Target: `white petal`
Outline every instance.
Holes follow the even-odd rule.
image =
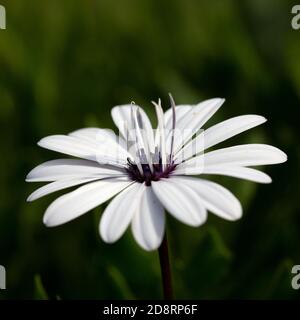
[[[99,143],[80,139],[76,137],[69,136],[63,135],[52,135],[54,136],[49,136],[42,139],[38,142],[38,145],[44,148],[73,156],[106,164],[121,165],[119,164],[125,165],[126,164],[129,153],[124,153],[122,149],[117,147],[115,144],[105,143]]]
[[[113,131],[113,130],[108,129],[94,128],[83,128],[72,132],[68,135],[75,137],[92,141],[98,141],[103,142],[107,140],[108,139],[113,141],[117,144],[118,139],[116,135]]]
[[[116,126],[119,130],[119,132],[124,136],[122,137],[127,138],[127,130],[129,130],[133,129],[132,116],[132,109],[133,105],[132,104],[128,104],[128,105],[115,106],[111,111],[111,115]],[[135,107],[139,107],[140,106],[134,105]]]
[[[206,100],[193,107],[190,111],[179,120],[176,124],[175,136],[177,137],[174,144],[174,152],[176,153],[181,148],[183,144],[187,143],[202,127],[214,114],[221,106],[225,100],[218,98]],[[171,134],[169,134],[167,141],[167,146],[170,146]]]
[[[115,150],[119,151],[127,157],[128,157],[132,159],[131,155],[127,152],[127,146],[125,141],[121,136],[117,136],[113,131],[113,130],[108,129],[94,128],[83,128],[69,133],[69,137],[70,136],[74,137],[94,143],[98,146],[100,144],[105,144],[109,143]]]
[[[26,180],[28,182],[39,182],[54,181],[60,179],[80,178],[85,178],[93,176],[97,176],[103,178],[105,177],[118,176],[126,174],[125,169],[115,168],[108,166],[106,167],[102,166],[96,162],[86,160],[72,159],[58,159],[56,160],[48,161],[36,167],[27,175]]]
[[[147,115],[142,108],[136,105],[135,105],[129,104],[131,105],[126,105],[116,106],[112,109],[111,113],[113,120],[115,124],[118,128],[120,132],[127,142],[127,140],[128,132],[126,131],[131,130],[135,127],[134,126],[132,122],[131,111],[133,106],[139,108],[141,119],[141,123],[143,127],[142,129],[144,130],[147,136],[147,140],[149,145],[149,149],[150,149],[152,153],[154,150],[154,140],[153,129],[150,121]]]
[[[158,133],[160,139],[159,140],[160,155],[161,157],[163,171],[165,169],[167,162],[166,146],[166,142],[165,135],[166,135],[164,121],[164,115],[163,110],[161,106],[161,101],[160,99],[158,104],[157,105],[154,101],[153,103],[155,107],[157,117],[158,121],[158,128],[157,135]]]
[[[144,186],[140,183],[136,183],[123,191],[118,195],[109,203],[102,216],[101,221],[99,227],[99,231],[101,236],[104,241],[108,243],[112,243],[116,241],[123,235],[132,219],[133,215],[137,212],[142,192],[140,192],[144,190]]]
[[[78,185],[86,183],[97,180],[99,180],[99,178],[95,177],[93,178],[78,178],[65,180],[61,180],[53,182],[44,186],[43,186],[32,193],[27,199],[28,202],[30,202],[49,194],[57,191],[72,187]]]
[[[197,167],[187,168],[182,168],[176,171],[171,175],[193,175],[208,174],[212,174],[228,176],[239,178],[256,182],[261,183],[271,183],[272,179],[266,174],[258,170],[250,168],[244,167],[237,167],[222,165],[214,166]]]
[[[43,221],[48,226],[55,226],[63,224],[72,220],[89,211],[103,203],[134,182],[118,179],[109,179],[107,180],[102,180],[90,183],[79,188],[74,191],[60,197],[53,202],[48,208],[45,213]]]
[[[239,166],[254,166],[275,164],[285,162],[287,158],[286,154],[277,148],[269,145],[261,144],[248,144],[244,145],[240,145],[216,150],[190,159],[183,163],[178,166],[178,169],[190,167],[191,169],[197,163],[201,162],[201,159],[204,159],[204,166],[222,165]]]
[[[138,211],[135,214],[132,221],[132,229],[133,235],[138,244],[144,249],[148,251],[154,250],[158,248],[161,244],[165,229],[165,215],[164,210],[162,206],[154,194],[151,187],[145,187],[145,185],[143,190]]]
[[[199,226],[206,221],[207,214],[200,197],[196,193],[193,189],[191,189],[187,184],[179,182],[179,178],[172,177],[169,179],[163,179],[156,182],[152,182],[152,187],[154,192],[163,205],[170,214],[180,221],[188,225],[193,226]]]
[[[182,117],[188,113],[192,108],[192,106],[190,105],[178,105],[175,107],[176,117],[176,123],[178,123]],[[164,114],[164,120],[165,126],[167,130],[171,130],[172,128],[172,108],[169,108]]]
[[[256,115],[245,115],[232,118],[217,124],[211,127],[204,131],[191,141],[182,149],[178,153],[175,158],[181,158],[181,160],[185,160],[190,158],[190,157],[199,153],[204,150],[213,146],[243,132],[259,125],[265,122],[266,120],[264,117]]]
[[[141,173],[143,172],[141,165],[142,164],[148,164],[151,159],[150,152],[147,139],[147,136],[144,129],[143,128],[143,124],[141,120],[141,113],[140,113],[138,108],[132,108],[132,120],[134,128],[134,133],[133,131],[135,144],[134,146],[135,148],[135,155],[136,155],[135,159]],[[152,168],[152,162],[151,164],[151,170]]]
[[[220,185],[206,180],[190,177],[173,177],[169,180],[175,180],[179,184],[188,185],[191,189],[195,191],[201,200],[206,209],[210,211],[224,219],[229,220],[234,220],[239,219],[242,215],[242,209],[241,205],[239,201],[231,192]]]

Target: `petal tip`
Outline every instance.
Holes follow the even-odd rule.
[[[158,249],[160,245],[160,243],[155,245],[150,246],[142,245],[139,243],[139,246],[144,250],[148,252],[153,252],[153,251]]]
[[[260,179],[262,180],[256,182],[263,184],[268,184],[272,183],[272,179],[269,175],[265,174],[264,175],[263,179]]]
[[[222,97],[216,99],[219,100],[219,104],[220,106],[224,104],[226,100],[225,98],[220,98]]]
[[[234,217],[233,215],[231,221],[236,221],[242,218],[243,214],[243,211],[241,207],[236,213],[235,211]]]
[[[230,216],[228,216],[228,220],[231,221],[236,221],[241,219],[243,215],[243,209],[241,204],[239,200],[237,200],[236,205],[236,207]]]
[[[100,222],[99,229],[99,233],[101,238],[105,243],[110,244],[111,244],[117,241],[119,239],[114,239],[109,233],[106,229],[106,225],[105,225],[101,223]]]
[[[26,200],[26,202],[33,202],[34,200],[32,196],[30,195],[29,195]]]
[[[46,227],[54,227],[58,225],[59,224],[57,224],[53,221],[52,220],[47,218],[46,216],[46,219],[44,215],[43,222]]]
[[[277,163],[283,163],[287,161],[288,159],[288,157],[286,153],[281,150],[277,148],[276,147],[277,151]]]
[[[282,154],[283,162],[285,162],[289,159],[288,158],[287,154],[282,151],[283,155]]]
[[[40,139],[37,143],[38,146],[40,147],[44,147],[45,138],[41,138],[43,139]]]
[[[53,227],[58,225],[60,224],[57,224],[53,218],[53,216],[49,214],[49,208],[52,206],[50,205],[46,211],[43,217],[43,224],[47,227]]]

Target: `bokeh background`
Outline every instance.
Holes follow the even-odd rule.
[[[266,124],[230,140],[229,144],[258,142],[273,144],[286,152],[290,158],[286,164],[264,168],[273,178],[272,185],[262,185],[230,178],[210,177],[215,181],[221,182],[240,198],[244,209],[244,216],[239,222],[226,222],[210,214],[207,224],[199,228],[186,227],[168,216],[168,228],[176,298],[213,299],[293,299],[299,297],[300,292],[291,288],[291,266],[300,263],[299,166],[300,146],[299,142],[300,96],[300,32],[291,28],[291,9],[295,2],[284,0],[213,0],[207,1],[185,0],[124,0],[120,1],[100,0],[25,0],[1,0],[7,11],[7,30],[0,30],[0,122],[1,126],[0,187],[0,263],[7,269],[7,290],[0,290],[0,298],[36,299],[119,298],[158,298],[162,297],[158,256],[156,252],[148,253],[138,247],[129,232],[115,245],[102,243],[97,230],[103,206],[66,225],[49,229],[42,224],[42,217],[46,207],[58,194],[45,197],[33,203],[26,203],[26,198],[39,184],[25,184],[24,179],[29,170],[41,162],[60,157],[55,153],[41,149],[36,144],[40,138],[53,134],[64,134],[84,126],[114,127],[109,113],[112,106],[133,101],[145,107],[154,120],[154,112],[149,101],[161,97],[168,108],[167,92],[171,92],[177,103],[196,103],[204,99],[220,96],[226,98],[226,103],[209,124],[242,114],[262,114],[269,120]]]

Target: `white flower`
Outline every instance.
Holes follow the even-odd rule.
[[[30,182],[51,182],[37,190],[29,196],[28,201],[32,201],[52,192],[80,185],[77,189],[59,197],[47,208],[43,221],[48,226],[57,226],[72,220],[112,198],[115,197],[107,206],[102,216],[99,228],[100,235],[105,242],[112,243],[119,239],[130,224],[134,238],[144,250],[156,250],[161,244],[165,228],[165,209],[178,220],[190,226],[201,226],[207,219],[207,210],[227,220],[235,220],[241,217],[242,209],[239,201],[232,193],[220,185],[202,178],[190,177],[194,175],[211,174],[230,176],[262,183],[271,183],[269,175],[249,167],[286,162],[287,158],[286,154],[274,147],[262,144],[246,144],[205,152],[209,148],[231,137],[265,122],[266,118],[256,115],[248,115],[235,117],[215,125],[195,136],[203,126],[223,104],[224,100],[218,98],[205,101],[195,105],[180,105],[175,107],[174,100],[170,97],[172,107],[164,113],[160,103],[154,103],[158,120],[158,128],[155,134],[149,119],[143,109],[135,105],[116,106],[112,110],[112,117],[121,134],[120,140],[111,130],[92,128],[85,128],[66,135],[57,135],[46,137],[37,144],[42,147],[82,159],[62,159],[49,161],[38,166],[29,173],[26,180]]]

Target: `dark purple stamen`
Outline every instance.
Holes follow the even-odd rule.
[[[129,159],[127,159],[128,163],[126,170],[131,180],[141,183],[145,183],[146,186],[151,186],[151,181],[157,181],[163,178],[168,178],[171,173],[175,170],[176,166],[176,164],[168,164],[165,169],[163,171],[162,166],[161,157],[158,164],[153,164],[153,173],[150,169],[149,165],[147,164],[142,164],[143,174],[141,174],[139,170],[137,165]]]

